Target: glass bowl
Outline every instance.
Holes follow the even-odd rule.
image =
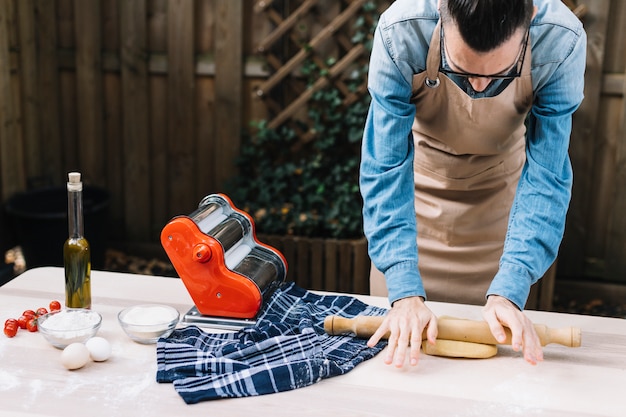
[[[125,332],[133,341],[144,344],[149,344],[156,343],[160,337],[168,337],[174,330],[179,320],[179,311],[167,305],[155,304],[143,304],[126,308],[118,313],[118,320],[120,325]]]
[[[83,343],[97,334],[102,322],[102,316],[97,312],[89,309],[79,308],[68,308],[61,310],[52,312],[38,317],[37,322],[39,331],[49,343],[58,348],[62,349],[72,343],[78,342]]]

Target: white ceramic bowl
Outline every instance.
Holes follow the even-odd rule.
[[[73,308],[68,308],[62,310],[49,313],[38,317],[37,322],[39,331],[49,343],[58,348],[62,349],[72,343],[78,342],[83,343],[97,334],[102,322],[102,316],[97,312],[89,309]]]
[[[160,337],[168,337],[174,330],[179,320],[179,312],[170,306],[158,304],[144,304],[129,307],[119,312],[118,319],[120,325],[127,335],[133,340],[139,343],[147,344],[156,343]]]

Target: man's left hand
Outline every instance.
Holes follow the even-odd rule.
[[[505,341],[506,337],[503,326],[508,327],[511,332],[511,345],[515,351],[522,350],[526,361],[534,365],[543,360],[543,353],[541,343],[531,320],[510,301],[502,296],[490,295],[483,309],[483,316],[496,340],[501,343]]]

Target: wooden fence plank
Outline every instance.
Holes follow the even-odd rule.
[[[357,294],[369,294],[369,285],[370,263],[367,251],[367,242],[365,238],[352,242],[353,252],[353,284],[352,291]]]
[[[39,113],[39,93],[38,73],[35,27],[35,9],[33,0],[25,0],[17,2],[18,26],[20,45],[20,71],[22,123],[24,146],[25,175],[28,180],[42,178],[43,169],[39,139],[40,137],[38,117]]]
[[[106,185],[105,162],[105,151],[103,130],[104,126],[103,115],[103,85],[102,80],[100,0],[85,0],[74,2],[76,58],[77,111],[78,133],[79,168],[83,173],[85,182],[97,185]]]
[[[60,99],[59,95],[60,87],[57,53],[57,35],[56,0],[36,0],[35,4],[37,20],[36,21],[38,51],[37,49],[38,78],[38,104],[39,136],[38,140],[41,163],[41,174],[54,185],[63,184],[65,180],[63,150],[61,135],[60,114]],[[45,148],[45,152],[40,151]]]
[[[169,0],[150,0],[147,5],[148,9],[148,21],[147,25],[148,29],[148,38],[151,52],[155,52],[166,53],[168,40],[167,41],[168,31],[167,32],[168,24],[168,4]]]
[[[123,168],[124,208],[126,238],[137,241],[150,234],[150,168],[149,164],[150,146],[150,138],[148,114],[148,73],[145,53],[147,49],[146,0],[134,0],[133,2],[120,2],[120,32],[122,93],[124,152]]]
[[[25,188],[25,175],[23,167],[24,162],[23,155],[22,138],[20,132],[18,106],[15,99],[10,64],[9,46],[10,38],[10,21],[14,14],[11,0],[0,0],[0,157],[1,171],[0,175],[2,195],[4,199]]]
[[[12,117],[10,111],[13,107],[13,100],[11,94],[11,85],[10,81],[11,73],[10,44],[8,36],[9,30],[9,13],[8,6],[4,1],[0,0],[0,193],[3,203],[10,195],[12,191],[7,191],[9,184],[5,185],[5,179],[10,177],[9,165],[5,165],[5,161],[9,159],[8,148],[8,142],[14,129],[11,125],[11,121]],[[14,234],[7,214],[3,209],[0,213],[0,250],[5,251],[16,245]]]
[[[338,266],[338,241],[334,239],[328,239],[326,242],[324,254],[325,267],[324,286],[326,290],[331,291],[338,291]]]
[[[216,179],[217,186],[221,188],[226,180],[235,174],[235,160],[239,154],[242,128],[242,85],[243,63],[242,57],[243,43],[243,0],[215,0],[216,14],[215,58],[216,63],[215,74],[216,81],[215,100],[218,104],[215,108],[215,115],[216,125],[214,138],[202,138],[202,140],[214,140],[216,148],[216,155],[210,155],[215,168],[213,174]]]
[[[293,243],[293,241],[289,241],[288,237],[279,237],[281,243],[277,246],[284,256],[289,266],[287,274],[287,281],[291,281],[298,282],[297,271],[298,273],[297,256],[296,247]]]
[[[159,241],[160,233],[162,229],[169,220],[177,214],[170,211],[168,202],[169,198],[167,187],[169,183],[168,162],[168,151],[167,106],[162,104],[167,102],[167,80],[163,77],[151,77],[149,83],[149,91],[151,99],[149,103],[150,113],[150,176],[151,180],[150,188],[152,208],[148,212],[151,220],[149,236],[142,239]]]
[[[353,248],[350,241],[343,241],[339,246],[338,272],[337,277],[338,290],[341,292],[350,293],[352,292],[354,278],[353,273]]]
[[[168,139],[168,119],[167,94],[168,94],[166,73],[149,75],[149,90],[150,100],[149,104],[150,140],[150,176],[151,180],[150,187],[152,206],[150,212],[150,235],[143,239],[159,240],[161,230],[171,218],[178,214],[171,211],[168,203],[169,199]],[[167,0],[155,0],[148,2],[147,20],[148,43],[150,47],[150,55],[157,51],[164,56],[167,50]]]
[[[298,282],[301,287],[306,288],[311,288],[310,271],[310,243],[309,239],[303,238],[295,239],[295,247],[296,245],[298,263],[296,273],[296,277]]]
[[[320,290],[324,288],[324,271],[323,266],[324,260],[323,243],[322,239],[317,238],[311,240],[310,253],[311,270],[310,271],[310,285],[311,289]]]
[[[626,216],[624,216],[626,208],[626,171],[626,89],[625,87],[622,102],[622,109],[621,126],[618,130],[616,151],[615,170],[613,173],[615,180],[615,186],[611,195],[612,199],[611,214],[609,222],[611,232],[607,235],[607,248],[605,257],[606,261],[606,273],[604,278],[626,283],[626,263],[624,260],[624,254],[626,254]]]
[[[119,153],[124,147],[124,140],[122,126],[123,121],[121,91],[121,85],[122,81],[118,74],[102,73],[103,111],[106,116],[103,120],[103,137],[105,153],[103,159],[107,161],[105,165],[106,188],[110,190],[118,190],[109,204],[108,213],[109,226],[107,232],[111,239],[120,240],[125,234],[125,220],[123,191],[125,184],[125,180],[123,176],[123,167],[125,155]]]
[[[626,74],[609,73],[605,73],[603,77],[602,93],[608,95],[613,95],[622,96],[624,89],[624,85],[626,82]]]
[[[198,202],[206,195],[210,194],[217,191],[221,191],[221,187],[217,182],[215,174],[215,164],[212,162],[217,159],[218,151],[216,150],[215,131],[217,122],[216,115],[218,104],[215,100],[216,88],[215,79],[202,77],[196,80],[196,108],[198,109],[197,126],[197,154],[196,158],[199,160],[195,194]]]
[[[59,83],[59,100],[60,114],[59,119],[63,158],[63,174],[61,185],[67,181],[66,171],[79,169],[78,121],[77,105],[76,66],[77,61],[76,56],[74,13],[73,0],[57,0],[57,7],[55,11],[57,22],[57,42],[56,49],[61,51],[66,50],[74,51],[71,57],[72,64],[70,69],[62,66],[63,53],[58,53],[59,65],[58,71]]]
[[[123,4],[132,3],[136,1],[127,2],[101,1],[100,8],[98,13],[101,24],[100,66],[103,100],[103,143],[104,153],[106,183],[101,184],[113,192],[114,197],[110,202],[108,209],[109,228],[108,233],[111,239],[120,240],[125,236],[126,214],[124,209],[125,201],[126,176],[124,170],[124,165],[127,157],[125,147],[128,142],[123,131],[125,116],[123,111],[124,105],[122,94],[123,77],[121,75],[121,67],[116,72],[106,71],[106,59],[108,54],[104,54],[105,51],[115,51],[119,61],[122,61],[122,51],[120,41],[120,20]]]
[[[115,51],[122,55],[120,37],[122,32],[121,31],[120,22],[122,10],[124,6],[124,3],[141,3],[142,0],[132,0],[123,2],[107,0],[101,2],[100,14],[102,22],[102,52],[107,51]],[[145,22],[143,24],[145,27]]]
[[[598,127],[598,112],[601,94],[601,88],[606,35],[609,0],[599,0],[589,4],[589,12],[594,17],[587,22],[585,28],[588,34],[585,98],[574,116],[570,145],[570,155],[576,179],[573,190],[567,221],[566,233],[563,240],[561,261],[558,265],[560,272],[565,275],[574,276],[580,275],[585,268],[585,246],[579,243],[587,241],[589,233],[593,233],[593,226],[589,226],[587,222],[591,208],[588,203],[591,199],[595,188],[592,184],[594,137],[594,133]]]
[[[606,271],[606,248],[610,214],[613,199],[613,191],[616,184],[615,169],[617,146],[617,129],[620,123],[621,115],[621,109],[615,105],[615,99],[608,97],[603,97],[598,106],[599,121],[596,132],[590,132],[588,139],[592,143],[593,169],[588,177],[593,185],[589,200],[589,212],[587,216],[587,222],[588,236],[584,241],[585,259],[585,275],[593,276],[604,275]],[[620,50],[616,49],[617,43],[606,44],[609,27],[613,34],[619,30],[615,24],[618,17],[615,13],[611,14],[609,4],[607,4],[601,16],[607,32],[599,43],[606,46],[603,72],[617,70],[615,63],[615,57],[620,54]],[[594,78],[596,74],[590,73],[588,78]]]
[[[215,37],[221,35],[215,31],[216,17],[215,8],[213,0],[196,1],[197,28],[196,33],[196,67],[196,108],[198,112],[196,130],[197,157],[202,160],[198,165],[196,187],[195,191],[198,201],[206,195],[219,189],[216,184],[214,159],[216,161],[216,145],[214,140],[216,125],[216,102],[215,98],[216,90],[214,75],[215,69],[213,51]],[[212,72],[211,76],[198,76],[199,70]]]
[[[607,224],[609,206],[608,202],[614,185],[614,179],[611,174],[615,167],[615,138],[613,134],[605,135],[595,135],[587,131],[587,141],[591,143],[591,148],[587,148],[593,158],[592,172],[586,176],[593,184],[589,198],[589,212],[586,217],[588,234],[584,245],[586,263],[585,267],[587,272],[592,272],[597,264],[597,260],[603,258],[605,252]],[[610,3],[606,1],[602,10],[592,10],[593,15],[599,17],[599,25],[592,28],[600,32],[601,36],[594,32],[588,34],[596,41],[590,43],[589,50],[594,51],[602,50],[603,54],[597,53],[598,59],[602,59],[601,64],[609,60],[613,52],[611,47],[607,49],[606,42],[610,16]],[[596,82],[607,68],[600,67],[600,71],[588,71],[588,82],[593,90],[601,94],[601,89]],[[606,104],[606,100],[602,103],[594,96],[590,99],[585,97],[586,104],[596,106],[596,114],[600,117],[600,124],[609,115],[604,111],[600,114],[599,109]],[[607,127],[610,131],[610,126],[599,126],[596,132],[602,132]],[[593,61],[592,68],[598,65]],[[596,3],[591,7],[597,7]],[[598,21],[597,17],[594,21]]]
[[[253,56],[243,57],[243,71],[242,75],[248,78],[258,77],[263,78],[267,77],[269,73],[266,60]],[[146,51],[146,59],[148,62],[148,74],[152,76],[155,75],[167,75],[169,71],[168,57],[165,53],[153,51]],[[216,65],[215,56],[211,54],[196,54],[195,59],[196,63],[194,73],[196,77],[214,77]],[[116,51],[102,51],[102,71],[117,72],[121,71],[121,66],[120,57]],[[57,53],[59,62],[57,68],[65,70],[75,70],[75,53],[71,50],[59,50]],[[612,84],[607,88],[614,88]]]
[[[194,33],[193,0],[171,0],[168,4],[168,58],[170,65],[168,76],[168,136],[169,208],[172,216],[180,214],[188,214],[197,206],[198,198],[195,194],[196,156],[195,131],[195,110],[193,106],[195,101],[194,58]]]
[[[626,252],[626,211],[626,164],[626,82],[622,86],[620,117],[616,119],[614,158],[614,171],[608,174],[614,179],[614,186],[607,198],[611,202],[608,228],[605,260],[606,258],[606,272],[605,277],[626,284],[626,262],[623,257]],[[616,33],[615,37],[616,41],[611,45],[615,48],[610,70],[623,72],[623,77],[626,81],[626,57],[624,53],[626,46],[624,38],[626,31],[624,27],[626,23],[626,4],[620,2],[612,11],[615,15],[617,25],[614,25]]]

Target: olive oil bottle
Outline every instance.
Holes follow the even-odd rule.
[[[63,252],[65,275],[65,293],[66,297],[65,304],[67,308],[91,308],[91,288],[90,275],[91,269],[90,246],[83,234],[83,214],[81,173],[71,171],[68,175],[69,180],[67,184],[68,200],[68,218],[69,236],[64,245]]]

